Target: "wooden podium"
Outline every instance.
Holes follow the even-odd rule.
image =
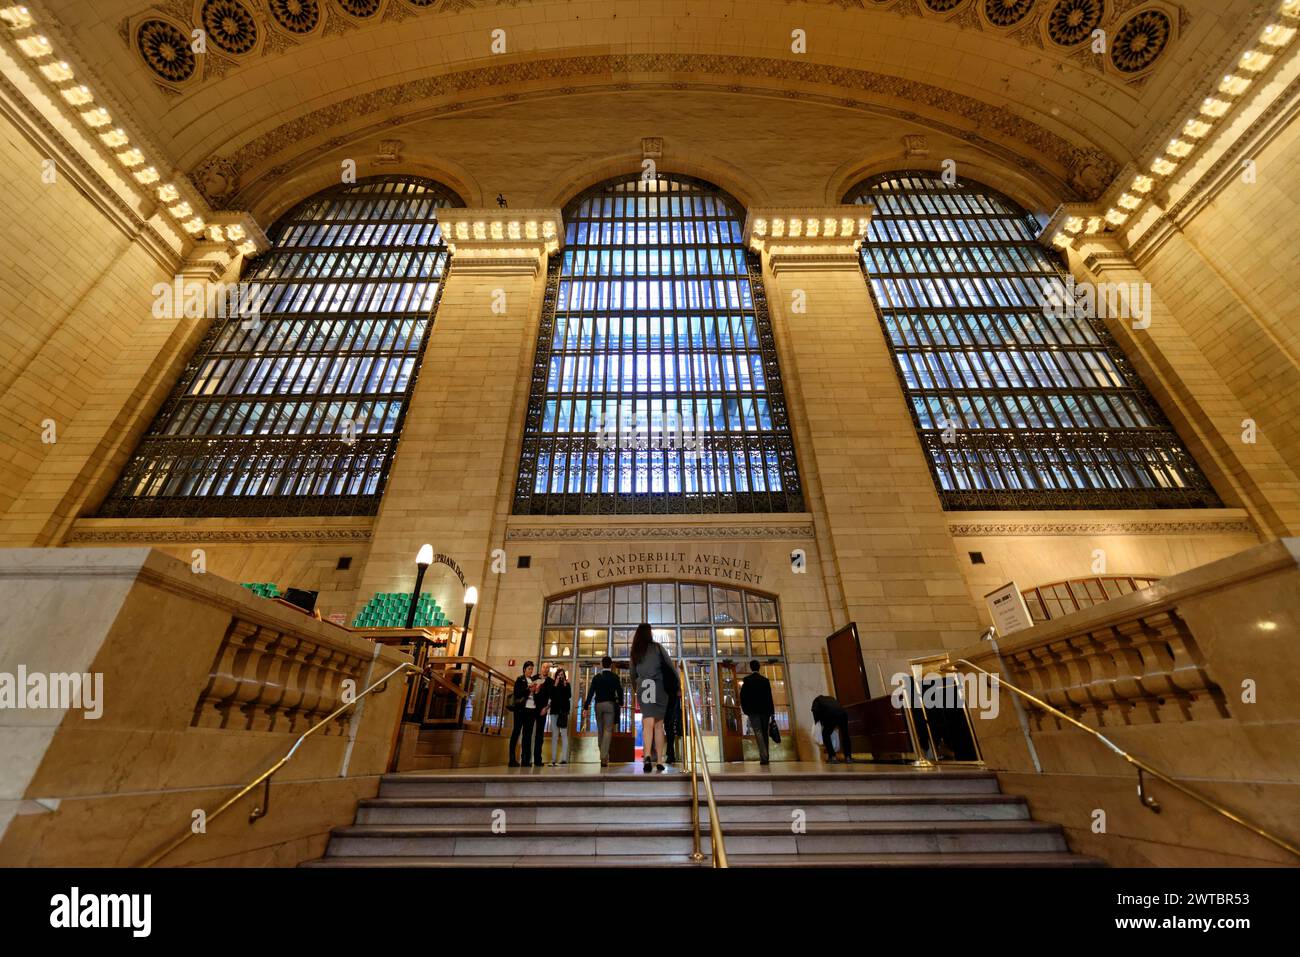
[[[905,711],[896,707],[889,692],[872,698],[861,652],[856,624],[852,622],[826,639],[835,696],[849,716],[849,732],[855,746],[869,750],[873,761],[906,761],[918,758],[918,749]]]

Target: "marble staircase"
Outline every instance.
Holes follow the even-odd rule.
[[[354,824],[333,829],[325,856],[304,867],[691,866],[690,781],[684,773],[646,774],[630,764],[600,772],[590,767],[503,769],[385,775],[378,796],[360,803]],[[979,769],[920,770],[862,765],[830,767],[798,766],[762,768],[730,766],[714,774],[714,788],[731,866],[1034,866],[1051,867],[1096,866],[1102,862],[1070,853],[1059,826],[1032,821],[1024,799],[1001,794],[995,774]],[[708,854],[708,813],[701,788],[698,810]]]

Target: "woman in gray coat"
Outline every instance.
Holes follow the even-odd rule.
[[[661,772],[666,769],[662,762],[666,752],[664,722],[669,702],[664,673],[675,666],[663,647],[653,639],[653,633],[650,624],[642,623],[637,627],[631,646],[631,664],[634,692],[642,716],[643,746],[643,771],[649,773],[653,765]]]

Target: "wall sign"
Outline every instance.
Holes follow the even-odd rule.
[[[998,635],[1008,635],[1034,626],[1034,621],[1017,585],[1013,581],[984,596]]]
[[[433,561],[434,564],[441,564],[445,565],[451,569],[458,579],[461,585],[465,587],[466,579],[461,569],[455,561],[449,556],[442,554],[435,554]]]
[[[763,575],[756,572],[752,561],[738,556],[695,551],[634,551],[611,553],[591,560],[585,559],[568,563],[570,572],[560,577],[560,587],[569,587],[627,578],[671,577],[689,579],[716,579],[722,582],[729,581],[738,584],[761,585]]]

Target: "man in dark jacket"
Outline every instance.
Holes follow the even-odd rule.
[[[525,723],[535,723],[534,711],[525,712],[525,705],[529,695],[530,680],[534,666],[533,661],[526,661],[523,666],[521,675],[515,679],[512,691],[512,729],[509,744],[509,767],[518,767],[517,750]]]
[[[532,730],[533,764],[540,768],[543,764],[543,740],[545,736],[546,721],[554,680],[550,675],[550,663],[542,663],[540,673],[531,684],[536,719]],[[528,759],[530,744],[530,730],[526,724],[524,731],[522,757],[524,766],[528,766]]]
[[[838,731],[841,749],[846,763],[853,763],[851,743],[848,726],[848,714],[834,697],[824,695],[814,698],[811,707],[813,720],[822,726],[822,742],[827,754],[827,763],[836,763],[836,758],[832,743],[832,733]]]
[[[603,669],[591,678],[586,698],[584,702],[584,712],[589,713],[594,698],[595,704],[601,767],[607,767],[609,763],[609,753],[612,734],[617,722],[623,699],[623,690],[621,681],[612,668],[612,659],[608,656],[603,656],[601,664]]]
[[[760,663],[754,659],[750,663],[750,674],[743,679],[740,691],[741,709],[748,719],[756,742],[761,765],[769,765],[769,746],[768,731],[775,712],[770,681],[760,673]]]

